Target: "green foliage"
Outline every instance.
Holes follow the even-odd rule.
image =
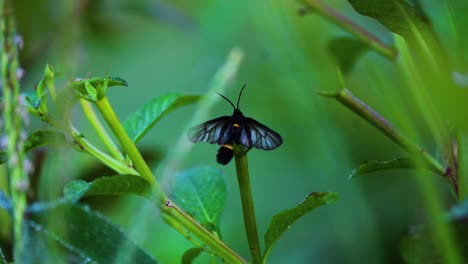
[[[83,197],[87,196],[102,195],[120,195],[133,194],[143,196],[147,196],[150,194],[151,188],[149,184],[141,177],[134,175],[114,175],[116,176],[105,177],[101,177],[91,182],[87,182],[82,180],[75,180],[67,184],[64,190],[64,194],[67,199],[71,201],[77,201]]]
[[[440,243],[434,235],[436,225],[447,225],[456,234],[458,251],[462,253],[463,260],[462,263],[466,263],[468,260],[468,242],[466,239],[468,236],[468,226],[466,222],[468,218],[468,199],[466,201],[452,208],[445,218],[436,220],[435,221],[423,226],[413,227],[410,233],[402,239],[400,247],[401,254],[406,263],[415,264],[427,264],[444,263],[444,256],[443,249],[437,245]]]
[[[152,99],[146,103],[137,111],[127,118],[123,124],[126,131],[132,140],[136,143],[162,118],[167,114],[176,109],[183,106],[195,103],[202,99],[204,96],[196,95],[183,95],[179,93],[169,93]]]
[[[188,250],[187,250],[182,257],[181,263],[184,264],[190,264],[194,262],[194,260],[205,250],[202,248],[192,248]]]
[[[58,131],[52,130],[37,130],[37,131],[30,133],[24,142],[24,152],[28,152],[43,146],[54,145],[61,145],[70,144],[63,133]],[[6,152],[3,148],[0,152],[0,164],[6,162],[7,158]]]
[[[348,1],[358,13],[374,18],[391,31],[400,35],[406,39],[411,39],[414,37],[413,24],[419,30],[424,30],[430,27],[430,22],[427,16],[424,12],[418,0],[348,0]]]
[[[128,82],[123,79],[118,77],[103,77],[105,78],[98,77],[87,79],[81,79],[71,83],[71,87],[78,96],[89,101],[96,102],[104,97],[109,87],[118,86],[128,86]]]
[[[364,52],[368,50],[368,46],[363,42],[357,39],[349,37],[338,37],[333,39],[328,42],[328,49],[331,54],[334,58],[340,69],[346,74],[350,73],[353,67],[359,58]]]
[[[350,179],[363,174],[380,171],[385,170],[395,169],[399,169],[418,168],[418,162],[414,159],[407,157],[401,157],[392,160],[386,161],[376,161],[374,160],[370,161],[366,161],[360,164],[359,167],[352,171],[349,177]]]
[[[321,206],[326,204],[335,203],[339,198],[338,194],[329,192],[313,192],[308,195],[300,204],[293,208],[285,210],[275,215],[272,219],[266,232],[264,236],[265,240],[265,251],[263,257],[263,263],[265,263],[268,257],[273,246],[276,242],[283,234],[287,230],[299,219],[306,214],[315,209]]]
[[[167,187],[169,193],[169,197],[185,211],[206,228],[211,231],[219,234],[219,223],[225,206],[226,198],[226,185],[225,178],[221,171],[210,167],[205,166],[194,168],[178,173],[172,177]]]
[[[10,214],[12,214],[12,205],[10,200],[3,191],[0,190],[0,208],[4,210]]]
[[[146,252],[131,241],[122,231],[103,216],[93,211],[86,207],[69,203],[59,203],[39,212],[31,213],[31,218],[28,224],[31,229],[26,240],[30,249],[33,250],[51,242],[44,239],[46,238],[51,239],[59,245],[68,249],[68,254],[74,253],[75,257],[86,258],[88,262],[103,263],[144,263],[153,264],[157,262]],[[31,256],[28,252],[23,257],[27,261],[17,261],[20,263],[28,263],[32,260],[36,263],[37,259],[31,259],[35,257],[44,258],[50,258],[49,254],[55,253],[50,250],[45,250],[36,256]]]

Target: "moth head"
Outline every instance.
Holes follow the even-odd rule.
[[[221,94],[217,92],[218,96],[219,95],[223,98],[228,102],[230,103],[234,110],[239,110],[239,105],[241,96],[245,87],[246,87],[246,85],[245,83],[242,87],[240,92],[238,96],[237,104],[235,107],[234,105],[228,98]]]

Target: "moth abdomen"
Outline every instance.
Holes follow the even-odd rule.
[[[231,161],[234,155],[234,153],[233,146],[229,144],[223,144],[218,150],[218,152],[216,156],[217,159],[216,159],[219,164],[226,165]]]

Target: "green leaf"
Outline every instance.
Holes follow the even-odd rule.
[[[181,261],[182,264],[189,264],[193,263],[193,261],[205,250],[202,248],[192,248],[188,250],[184,253],[184,254]]]
[[[0,264],[7,264],[6,260],[0,247]]]
[[[38,98],[42,97],[46,92],[46,88],[49,87],[49,89],[52,85],[53,87],[54,73],[50,65],[48,64],[47,64],[44,70],[43,76],[42,78],[37,85],[36,90],[36,94]]]
[[[69,201],[77,201],[85,196],[104,195],[122,195],[133,194],[143,196],[147,196],[150,194],[151,188],[149,184],[144,179],[139,176],[133,175],[115,175],[117,176],[103,177],[99,178],[91,182],[87,182],[82,180],[76,180],[72,181],[65,186],[64,195]]]
[[[468,199],[468,134],[459,133],[457,136],[457,146],[458,154],[457,152],[458,160],[458,187],[459,199],[462,200]]]
[[[95,101],[103,96],[108,87],[117,86],[128,86],[128,84],[125,80],[118,77],[106,77],[104,78],[98,77],[87,79],[80,79],[75,81],[71,83],[70,88],[80,97],[87,100],[91,101]]]
[[[153,264],[158,262],[150,255],[130,240],[125,233],[112,223],[104,216],[85,207],[68,203],[61,204],[38,213],[31,213],[29,222],[32,229],[33,235],[40,235],[36,242],[47,243],[43,237],[47,237],[52,239],[70,252],[75,252],[76,257],[86,258],[87,262],[104,263],[142,263]],[[29,248],[38,246],[33,244],[28,246]]]
[[[145,134],[150,129],[166,114],[180,107],[194,103],[199,101],[204,96],[196,95],[184,95],[177,93],[170,93],[152,99],[146,103],[136,112],[129,117],[123,124],[126,131],[130,137],[134,142],[138,142]]]
[[[337,201],[339,197],[337,193],[329,192],[311,192],[300,204],[293,208],[285,210],[275,215],[272,219],[270,223],[267,231],[264,236],[265,242],[265,252],[263,256],[263,263],[265,263],[271,250],[273,246],[283,233],[291,227],[296,221],[307,213],[323,205],[333,203]]]
[[[84,97],[84,98],[89,100],[92,101],[97,101],[97,89],[92,85],[89,82],[85,82],[85,86],[86,94]]]
[[[363,174],[379,171],[386,170],[394,169],[398,169],[417,168],[419,163],[414,159],[407,157],[402,158],[397,158],[392,160],[386,161],[378,161],[374,160],[370,161],[366,161],[359,165],[359,167],[352,171],[349,177],[350,179]]]
[[[436,221],[423,226],[412,227],[409,234],[402,238],[400,246],[400,252],[405,262],[405,263],[416,264],[427,264],[444,263],[444,258],[443,247],[440,247],[440,242],[434,238],[434,232],[438,225],[444,224],[449,225],[456,240],[457,250],[465,261],[457,262],[460,263],[467,263],[468,259],[468,242],[466,239],[468,236],[468,227],[467,223],[468,215],[468,200],[465,200],[464,202],[453,207],[449,213],[444,218],[435,220]]]
[[[64,134],[60,132],[51,130],[38,130],[28,135],[24,143],[24,151],[27,152],[31,151],[40,147],[51,145],[60,145],[71,144],[67,140]],[[8,157],[5,149],[0,149],[0,164],[5,163]]]
[[[219,232],[219,224],[221,216],[225,206],[226,198],[226,185],[225,178],[221,171],[210,167],[205,166],[203,167],[197,167],[177,174],[172,177],[167,185],[168,189],[169,197],[185,211],[201,224],[209,230],[213,232]]]
[[[423,10],[418,0],[347,0],[357,12],[363,15],[371,17],[377,20],[388,29],[393,32],[400,35],[406,39],[414,38],[412,29],[413,25],[419,30],[428,29],[431,27],[429,19]]]
[[[333,56],[339,67],[345,74],[349,73],[352,69],[357,60],[364,52],[364,51],[368,50],[368,46],[361,41],[354,38],[348,37],[339,37],[335,38],[328,42],[328,49],[332,56]]]

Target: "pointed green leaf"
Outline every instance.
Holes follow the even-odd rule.
[[[366,161],[359,165],[359,167],[352,171],[349,177],[350,179],[363,174],[379,171],[386,170],[395,169],[399,169],[418,168],[418,162],[414,159],[407,157],[402,157],[391,160],[387,161],[376,161],[374,160],[370,161]]]
[[[180,107],[197,102],[204,97],[203,96],[197,95],[184,95],[177,93],[170,93],[155,98],[146,103],[136,112],[129,117],[123,124],[124,127],[130,137],[134,142],[138,142],[145,134],[150,129],[166,114]]]
[[[366,44],[359,40],[354,38],[348,37],[340,37],[332,39],[328,43],[328,49],[331,54],[344,74],[350,73],[357,60],[368,48]]]
[[[66,185],[64,191],[64,196],[71,201],[77,201],[85,196],[106,195],[126,195],[131,194],[143,196],[149,195],[151,190],[149,183],[139,176],[133,175],[115,175],[117,176],[103,177],[99,178],[91,182],[87,182],[82,180],[74,180]]]
[[[31,151],[40,147],[51,145],[62,145],[69,144],[64,134],[60,132],[51,130],[38,130],[28,135],[28,136],[24,143],[24,151],[27,152]],[[6,162],[8,157],[5,149],[0,149],[0,165]]]
[[[85,86],[86,94],[82,94],[82,97],[88,100],[93,101],[97,101],[97,89],[92,85],[88,82],[85,82]]]
[[[95,101],[104,95],[102,93],[106,91],[108,87],[117,86],[126,86],[128,85],[125,80],[118,77],[107,77],[103,78],[99,77],[93,77],[95,78],[83,79],[79,79],[71,83],[68,89],[64,89],[69,91],[71,89],[75,94],[84,99],[91,101]]]
[[[215,232],[219,232],[219,224],[221,216],[225,206],[226,198],[226,185],[225,178],[220,170],[209,167],[197,167],[177,174],[171,177],[168,187],[169,197],[185,211],[201,224],[209,230]]]
[[[323,205],[333,203],[337,201],[339,197],[337,193],[327,192],[313,192],[308,195],[300,204],[293,208],[285,210],[275,215],[272,219],[270,223],[267,231],[264,236],[265,242],[265,252],[263,256],[263,262],[265,262],[272,248],[276,241],[280,238],[282,234],[292,226],[296,221],[307,213]]]
[[[457,136],[458,164],[458,180],[459,196],[460,200],[468,199],[468,135],[460,132]]]
[[[69,251],[75,252],[76,256],[83,257],[89,262],[100,263],[143,263],[152,264],[157,263],[155,259],[141,248],[131,241],[123,231],[113,224],[104,216],[86,207],[68,203],[60,204],[43,211],[29,214],[30,218],[29,223],[36,235],[50,238]],[[37,243],[46,243],[43,239],[37,239]],[[36,245],[30,245],[29,248]]]
[[[203,248],[192,248],[188,250],[184,253],[184,254],[181,261],[182,264],[192,264],[194,261],[204,250]]]
[[[431,27],[429,19],[423,10],[418,0],[347,0],[357,12],[363,15],[368,16],[377,20],[388,29],[393,32],[400,35],[406,39],[413,38],[413,29],[412,31],[413,24],[418,30],[428,29]]]

